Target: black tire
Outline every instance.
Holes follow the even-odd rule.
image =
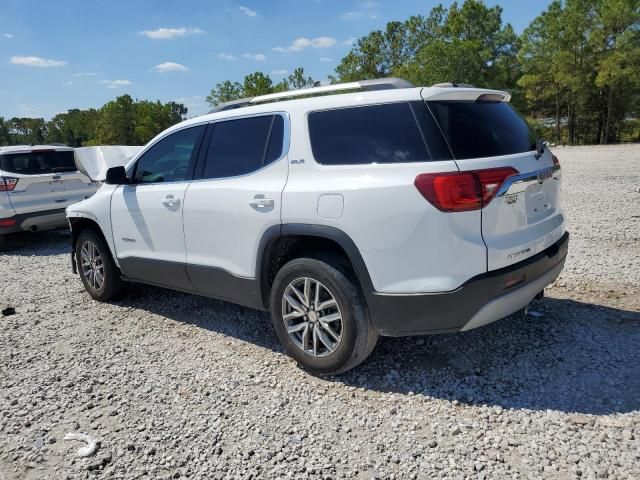
[[[0,251],[4,251],[6,248],[7,241],[6,240],[6,234],[0,234]]]
[[[364,301],[354,283],[342,272],[338,262],[325,259],[307,258],[299,258],[289,262],[282,267],[275,277],[271,291],[270,305],[272,322],[277,336],[287,352],[304,369],[315,375],[334,375],[346,372],[364,361],[370,354],[376,345],[378,333],[371,323]],[[336,347],[331,353],[325,352],[325,356],[315,356],[296,343],[289,333],[283,317],[283,300],[285,292],[291,283],[306,278],[319,282],[322,288],[335,299],[342,319],[340,326],[341,338]],[[309,317],[305,316],[299,319],[302,324]],[[312,330],[318,327],[315,320]]]
[[[74,254],[79,275],[84,286],[93,299],[100,301],[108,301],[116,298],[126,291],[127,283],[121,280],[121,273],[113,260],[109,249],[102,237],[92,229],[86,229],[80,232],[77,240]],[[100,264],[102,265],[103,279],[102,283],[97,282],[93,282],[89,275],[85,274],[83,266],[82,249],[85,244],[90,244],[94,246],[100,259]]]

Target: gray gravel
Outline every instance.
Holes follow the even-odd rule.
[[[108,305],[92,301],[69,270],[68,235],[64,232],[20,236],[0,261],[0,306],[15,306],[17,314],[0,318],[0,479],[159,478],[397,478],[583,478],[640,479],[640,282],[639,203],[640,147],[557,148],[564,171],[565,206],[573,234],[570,260],[560,281],[536,309],[542,316],[509,318],[473,332],[429,338],[382,339],[371,358],[355,370],[338,378],[318,379],[305,374],[280,350],[265,314],[216,301],[142,286],[135,287],[127,299]],[[62,440],[68,432],[86,433],[100,441],[97,452],[87,459],[76,456],[81,443]]]

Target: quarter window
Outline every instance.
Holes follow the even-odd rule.
[[[276,160],[282,155],[284,128],[284,123],[281,115],[266,115],[218,122],[213,125],[213,132],[208,149],[203,172],[203,179],[224,178],[248,174],[256,171]]]
[[[135,183],[154,183],[183,181],[189,179],[190,166],[195,159],[202,136],[206,127],[205,125],[182,129],[169,135],[159,141],[143,154],[136,164],[134,177]]]
[[[422,162],[451,159],[451,155],[442,136],[423,102],[402,102],[313,112],[309,113],[309,122],[310,138],[314,157],[318,163],[328,165]]]

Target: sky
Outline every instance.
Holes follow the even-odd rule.
[[[348,53],[354,40],[376,29],[383,29],[388,21],[405,19],[414,14],[426,14],[438,4],[450,5],[452,1],[423,0],[64,0],[0,0],[0,116],[7,118],[17,116],[50,118],[71,108],[96,108],[126,92],[135,98],[185,103],[189,110],[189,116],[205,113],[209,108],[205,98],[216,83],[227,79],[241,82],[246,74],[259,70],[269,74],[275,83],[299,66],[316,80],[322,80],[332,73],[342,57]],[[486,5],[502,4],[504,22],[511,23],[518,34],[550,3],[546,0],[486,0]]]

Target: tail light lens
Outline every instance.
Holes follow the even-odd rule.
[[[414,184],[423,197],[438,209],[445,212],[466,211],[481,209],[490,203],[506,179],[510,176],[518,174],[517,170],[511,167],[498,168],[461,172],[433,173],[417,175]]]
[[[17,223],[15,219],[0,219],[0,228],[4,227],[5,228],[11,227],[15,225]]]
[[[13,191],[18,181],[18,179],[17,178],[0,176],[0,191]]]
[[[552,158],[554,165],[555,166],[560,167],[560,163],[558,157],[553,154],[552,153]]]

